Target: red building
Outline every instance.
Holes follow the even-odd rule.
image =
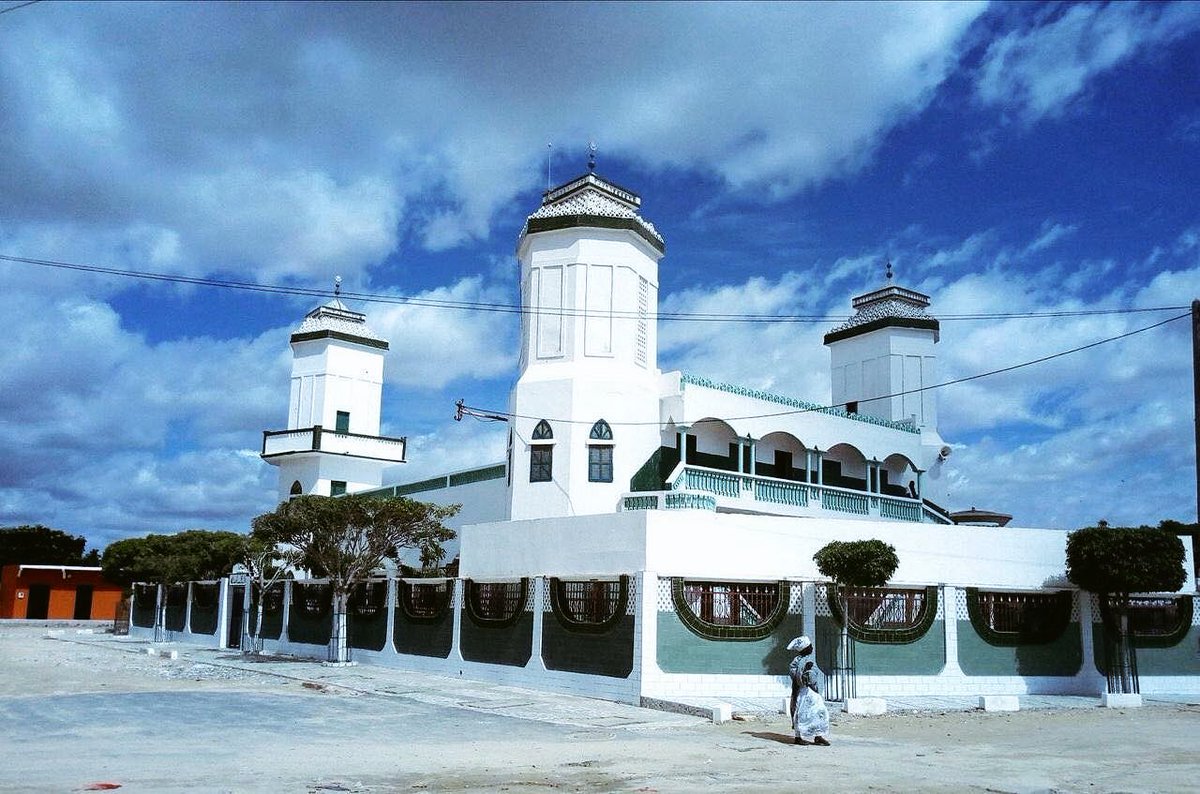
[[[13,564],[0,568],[0,618],[11,618],[37,620],[112,620],[122,595],[122,587],[104,579],[99,567],[55,565],[21,565]]]

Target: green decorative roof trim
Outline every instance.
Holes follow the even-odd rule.
[[[492,466],[451,474],[448,479],[450,487],[459,486],[478,482],[504,478],[506,473],[506,465],[502,463]]]
[[[624,218],[590,214],[578,214],[543,218],[532,218],[527,222],[526,233],[530,234],[542,232],[581,227],[615,229],[632,231],[647,242],[652,247],[660,253],[665,253],[665,243],[644,227],[644,222],[637,218]]]
[[[389,350],[389,342],[332,330],[319,330],[313,331],[292,333],[289,342],[294,343],[328,338],[357,344],[383,350]]]
[[[862,414],[852,414],[840,407],[822,406],[799,399],[741,386],[724,383],[686,373],[681,373],[681,386],[692,385],[783,405],[809,412],[822,413],[910,433],[919,434],[920,430],[911,422],[896,422]]]

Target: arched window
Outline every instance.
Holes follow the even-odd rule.
[[[544,442],[530,444],[530,482],[547,482],[552,481],[553,460],[553,434],[550,426],[546,420],[540,420],[534,429],[532,436],[534,442]]]
[[[290,496],[297,496],[302,495],[303,489],[301,483],[297,480],[291,485],[290,492]]]
[[[588,458],[588,476],[589,482],[598,482],[611,483],[613,479],[613,437],[611,427],[603,418],[594,423],[589,433]]]

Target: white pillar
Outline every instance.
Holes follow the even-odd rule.
[[[686,426],[678,426],[679,439],[680,463],[686,465],[687,463],[687,432],[689,428]]]
[[[659,581],[656,573],[652,571],[642,571],[637,574],[637,600],[636,615],[637,627],[635,643],[640,641],[640,647],[635,644],[635,669],[637,692],[639,698],[647,696],[658,683],[657,678],[660,671],[657,665],[657,639],[658,609],[657,604]]]
[[[185,614],[184,633],[191,634],[191,626],[190,624],[193,600],[193,582],[189,581],[187,585],[187,593],[185,607]]]
[[[395,654],[394,636],[395,616],[399,600],[398,596],[399,580],[390,577],[386,580],[385,611],[387,618],[384,653]]]
[[[229,577],[224,577],[219,580],[218,591],[218,613],[216,643],[216,647],[222,649],[227,647],[227,642],[230,616],[229,611],[230,604]]]
[[[547,585],[546,576],[535,576],[533,580],[533,610],[532,649],[530,659],[525,668],[528,669],[544,672],[546,668],[542,656],[542,635],[544,623],[544,612],[543,608],[545,597],[545,589]]]
[[[292,600],[293,579],[284,579],[283,584],[284,590],[283,594],[282,623],[279,642],[282,645],[290,642],[288,630],[288,626],[290,618],[290,608]]]
[[[459,578],[454,580],[454,589],[451,604],[454,611],[453,616],[452,645],[448,660],[461,663],[464,661],[461,651],[461,643],[462,615],[466,597],[465,589],[467,580]]]
[[[957,630],[958,615],[957,611],[958,591],[957,587],[942,584],[939,588],[939,596],[942,601],[944,624],[945,666],[941,673],[942,676],[949,676],[962,677],[964,674],[959,664],[958,657]]]

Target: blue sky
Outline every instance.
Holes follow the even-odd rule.
[[[514,239],[545,188],[547,142],[555,183],[584,170],[588,140],[597,141],[599,173],[642,194],[644,214],[667,238],[660,295],[663,311],[847,316],[850,297],[878,284],[889,257],[901,283],[931,295],[936,316],[1186,307],[1200,291],[1200,4],[1186,4],[276,4],[37,3],[0,16],[0,255],[324,290],[339,273],[351,292],[505,304],[516,302]],[[273,508],[275,471],[257,458],[262,432],[285,424],[290,333],[314,300],[59,270],[3,260],[5,344],[0,349],[0,525],[41,522],[86,536],[97,546],[128,535],[196,528],[245,530],[252,516]],[[983,507],[1014,513],[1017,525],[1063,527],[1195,518],[1190,323],[1185,320],[1041,365],[940,390],[941,432],[951,445],[952,508]],[[454,399],[502,410],[515,371],[515,316],[376,303],[361,307],[393,346],[387,362],[384,433],[409,436],[411,477],[503,458],[500,427],[452,420]],[[663,323],[659,365],[822,402],[829,400],[828,353],[819,341],[831,323]],[[943,321],[938,362],[947,381],[1113,337],[1183,312]]]

